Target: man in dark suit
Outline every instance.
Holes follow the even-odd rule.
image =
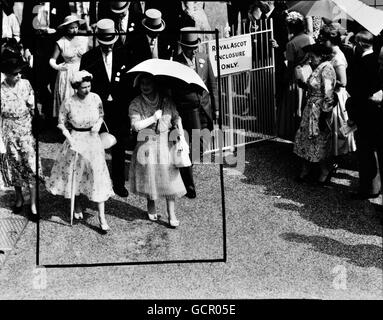
[[[125,148],[124,143],[129,133],[129,126],[128,109],[129,101],[124,100],[122,94],[125,90],[120,87],[120,79],[123,73],[127,71],[131,66],[126,64],[129,60],[125,51],[121,48],[113,47],[120,36],[111,34],[116,32],[114,22],[109,19],[103,19],[97,22],[97,38],[99,45],[83,55],[81,61],[80,70],[85,69],[93,75],[92,87],[92,91],[98,94],[102,100],[105,114],[104,119],[110,131],[117,138],[117,144],[112,147],[112,179],[114,192],[121,197],[128,197],[128,191],[125,187]]]
[[[100,1],[98,4],[98,16],[99,20],[107,18],[113,20],[115,24],[117,31],[121,33],[127,33],[125,34],[120,34],[118,41],[115,43],[115,47],[119,47],[125,45],[129,40],[130,33],[134,31],[140,24],[142,19],[143,19],[145,7],[145,2],[140,1],[136,1],[126,2],[118,1],[106,2]]]
[[[156,9],[148,9],[145,13],[145,17],[141,20],[141,25],[136,28],[135,32],[133,32],[126,49],[133,60],[133,64],[135,65],[145,60],[153,58],[170,59],[175,52],[176,49],[174,47],[162,33],[166,27],[165,21],[162,19],[162,15],[160,11]]]
[[[379,164],[380,177],[383,177],[383,128],[382,91],[383,85],[382,76],[379,72],[378,57],[373,51],[373,35],[367,31],[361,31],[356,36],[356,57],[353,69],[352,82],[350,86],[351,101],[348,105],[348,111],[351,122],[351,125],[353,121],[357,125],[356,138],[358,159],[359,161],[359,189],[357,193],[352,194],[352,199],[365,199],[378,197],[381,185],[378,173],[377,159]]]
[[[181,87],[174,89],[174,98],[185,129],[191,138],[193,129],[213,129],[213,120],[218,118],[218,107],[217,82],[215,77],[207,54],[198,52],[198,49],[200,40],[197,33],[189,33],[198,30],[193,27],[186,27],[181,29],[181,39],[180,43],[182,52],[175,57],[174,60],[190,67],[195,70],[207,86],[209,93],[205,91],[198,91],[194,88],[190,87]],[[192,198],[196,198],[195,185],[193,179],[192,167],[181,168],[180,172],[187,191],[187,197]]]

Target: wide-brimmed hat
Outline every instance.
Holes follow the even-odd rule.
[[[82,19],[81,19],[76,15],[69,15],[64,18],[64,22],[57,27],[57,29],[59,29],[72,23],[76,22],[80,24],[80,25],[86,22]]]
[[[129,7],[129,2],[115,1],[113,1],[109,3],[111,11],[118,14],[127,11]]]
[[[181,33],[181,37],[180,41],[178,41],[180,45],[187,47],[193,48],[198,47],[201,40],[198,36],[198,34],[192,32],[198,32],[198,29],[194,27],[185,27],[181,29],[180,28]]]
[[[21,57],[17,56],[13,57],[9,57],[5,59],[3,59],[3,55],[1,58],[2,60],[0,64],[0,71],[5,74],[10,74],[18,72],[21,72],[24,68],[28,66],[28,63],[24,61]]]
[[[99,43],[107,45],[115,43],[118,39],[119,38],[118,34],[114,34],[118,31],[116,31],[114,21],[110,19],[102,19],[97,22],[96,27],[96,36]]]
[[[147,29],[154,32],[160,32],[164,30],[166,26],[164,20],[160,17],[162,17],[162,15],[160,11],[156,9],[148,9],[145,13],[145,17],[142,21],[142,25]]]

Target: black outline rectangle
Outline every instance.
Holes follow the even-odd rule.
[[[225,199],[224,184],[223,163],[220,163],[220,177],[221,193],[222,215],[223,259],[181,260],[155,261],[131,262],[120,262],[100,263],[78,264],[40,264],[40,211],[39,184],[39,180],[36,178],[36,195],[37,199],[36,203],[38,218],[36,225],[37,230],[36,241],[36,267],[55,268],[73,268],[80,267],[84,268],[91,267],[121,266],[138,265],[174,264],[212,263],[227,263],[227,243],[226,214]],[[222,99],[221,94],[221,84],[220,63],[219,58],[217,59],[217,75],[218,97],[218,102],[219,110],[221,110]],[[216,38],[217,57],[219,57],[219,30],[217,29],[209,31],[188,32],[188,33],[207,34],[214,34]],[[36,157],[38,160],[39,152],[39,141],[37,136],[36,141]],[[223,159],[222,141],[219,142],[219,151],[220,159]],[[218,125],[220,130],[222,130],[222,115],[220,111],[219,114]],[[38,174],[39,162],[36,160],[36,171]],[[90,34],[83,34],[82,36],[94,35],[97,33],[92,33]],[[35,77],[37,72],[32,72]],[[114,34],[125,34],[117,32]],[[24,1],[16,1],[19,2],[26,2]]]

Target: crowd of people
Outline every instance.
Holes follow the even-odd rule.
[[[58,127],[66,139],[59,152],[49,178],[44,182],[49,192],[68,198],[82,194],[98,204],[100,229],[106,232],[109,228],[105,216],[105,201],[114,194],[125,198],[130,194],[125,186],[125,149],[130,146],[134,149],[129,174],[130,191],[146,198],[148,218],[153,221],[158,220],[154,201],[160,198],[166,199],[170,227],[179,226],[175,211],[175,199],[184,196],[196,198],[196,190],[192,167],[178,168],[164,161],[143,164],[139,159],[141,148],[153,153],[156,159],[169,156],[171,145],[168,140],[169,130],[177,128],[182,139],[184,128],[190,138],[194,129],[213,129],[213,123],[218,117],[217,79],[214,77],[208,55],[198,51],[202,36],[192,32],[211,29],[201,2],[179,2],[173,6],[146,1],[83,3],[33,3],[24,3],[21,25],[18,29],[16,14],[10,10],[2,12],[7,28],[3,28],[1,98],[1,109],[3,150],[1,160],[2,184],[16,187],[15,211],[20,211],[23,205],[22,186],[29,186],[31,194],[30,215],[36,220],[36,189],[33,181],[36,177],[35,135],[33,124],[36,113],[42,113],[47,121]],[[256,31],[263,20],[273,19],[274,38],[268,44],[275,54],[275,75],[278,136],[294,141],[294,153],[302,160],[302,168],[296,179],[297,182],[315,182],[320,185],[328,184],[338,167],[338,157],[357,150],[359,165],[359,190],[351,195],[353,199],[366,199],[379,196],[383,166],[383,112],[381,108],[383,97],[382,59],[380,53],[383,41],[355,23],[348,24],[346,29],[343,24],[318,17],[306,17],[287,8],[286,1],[246,1],[238,7],[232,2],[227,4],[231,35],[236,34],[240,25],[244,26],[243,32]],[[181,63],[196,71],[208,88],[209,92],[183,86],[168,87],[148,74],[140,74],[133,80],[125,72],[143,61],[153,58],[170,59]],[[105,152],[98,133],[106,130],[115,135],[117,142],[111,149],[111,175],[105,161]],[[136,142],[137,132],[153,128],[154,138]],[[75,200],[74,218],[82,219],[82,210],[79,201]],[[236,21],[240,11],[243,21]],[[203,41],[211,38],[207,35],[203,35]],[[73,191],[74,178],[77,182]],[[159,150],[167,150],[165,155]]]
[[[169,225],[174,228],[179,226],[175,208],[175,198],[185,196],[192,199],[197,196],[192,167],[180,169],[169,161],[172,144],[168,142],[169,131],[175,128],[184,142],[184,127],[191,139],[193,129],[212,128],[217,115],[217,87],[208,56],[198,52],[201,41],[210,37],[197,35],[199,30],[211,30],[200,2],[178,2],[182,6],[169,9],[165,4],[138,1],[130,2],[110,2],[88,3],[88,7],[53,1],[49,3],[24,3],[21,26],[12,34],[3,34],[2,47],[2,90],[1,113],[3,122],[1,135],[4,146],[2,154],[1,186],[14,186],[16,191],[15,212],[20,212],[23,207],[22,187],[28,185],[31,191],[30,218],[35,221],[37,217],[34,179],[39,176],[50,193],[74,199],[74,219],[83,219],[80,194],[97,203],[100,231],[107,232],[109,228],[105,215],[105,201],[112,196],[128,197],[129,192],[125,185],[125,150],[130,147],[133,151],[129,173],[130,191],[147,199],[148,218],[155,222],[158,218],[154,202],[160,198],[166,198]],[[166,86],[147,74],[141,74],[134,79],[125,72],[144,60],[157,58],[174,60],[191,68],[197,73],[210,89],[209,93],[194,87],[187,88],[174,82],[175,87]],[[52,123],[66,139],[58,152],[49,177],[36,174],[36,156],[35,152],[36,136],[34,121],[40,121],[37,126],[39,132]],[[105,158],[105,151],[99,133],[106,130],[115,137],[117,142],[111,148],[111,174],[108,169]],[[140,132],[155,127],[154,138],[143,141],[136,141]],[[140,161],[140,153],[142,149],[154,154],[155,161],[147,162]],[[10,10],[4,14],[14,18],[15,13]],[[165,157],[164,161],[157,157]]]
[[[382,172],[383,127],[382,95],[383,82],[382,73],[382,35],[375,36],[356,22],[341,20],[333,21],[320,17],[304,16],[297,11],[288,10],[286,1],[250,1],[243,15],[249,31],[255,31],[262,21],[272,18],[274,26],[274,38],[270,42],[270,46],[274,48],[275,57],[276,93],[278,136],[294,142],[294,153],[302,160],[302,168],[296,179],[297,182],[314,182],[320,185],[328,184],[338,167],[339,157],[351,152],[357,151],[359,178],[359,190],[351,193],[351,198],[362,200],[378,197],[380,193]]]

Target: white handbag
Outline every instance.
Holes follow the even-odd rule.
[[[115,145],[117,142],[116,138],[111,134],[110,135],[109,130],[104,120],[105,129],[106,127],[107,132],[100,133],[99,135],[104,149],[108,149]]]
[[[173,165],[178,168],[186,167],[190,167],[192,165],[190,160],[189,153],[189,147],[184,137],[180,136],[177,140],[175,144],[172,146],[170,151],[171,159]]]

